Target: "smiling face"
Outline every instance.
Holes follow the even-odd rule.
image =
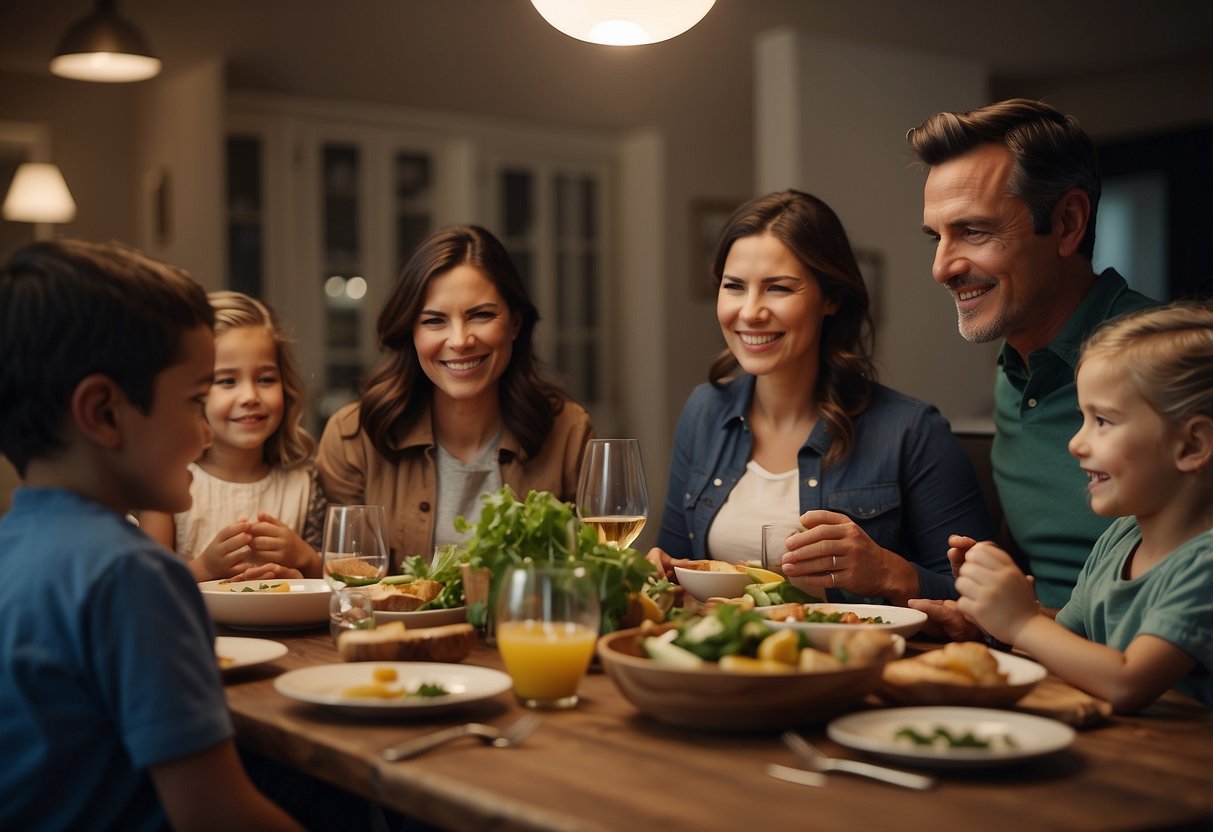
[[[459,401],[470,401],[497,396],[499,380],[509,365],[514,341],[520,326],[496,286],[480,268],[464,263],[430,279],[422,309],[413,328],[413,340],[421,369],[434,385],[434,396]]]
[[[758,376],[780,373],[802,373],[809,367],[815,375],[820,355],[823,318],[837,310],[837,304],[824,298],[818,280],[796,258],[783,242],[769,234],[738,238],[732,245],[726,258],[717,298],[717,316],[727,345],[744,371]]]
[[[206,414],[215,444],[246,451],[260,450],[281,424],[284,408],[283,386],[279,370],[277,346],[262,326],[243,326],[226,330],[215,338],[214,381],[207,399]]]
[[[182,359],[156,376],[151,409],[145,414],[126,400],[121,404],[124,414],[120,423],[124,426],[120,477],[125,493],[121,502],[127,507],[173,513],[187,510],[191,505],[189,464],[201,455],[207,434],[203,413],[204,401],[209,392],[214,364],[214,339],[210,327],[200,326],[182,335]]]
[[[1082,426],[1069,443],[1069,451],[1079,462],[1089,479],[1088,493],[1092,510],[1102,516],[1153,515],[1170,502],[1178,476],[1173,457],[1177,444],[1182,442],[1176,428],[1151,407],[1128,383],[1124,371],[1107,358],[1096,356],[1083,361],[1077,374],[1077,393],[1083,420]]]
[[[986,144],[930,169],[924,191],[924,232],[937,241],[932,276],[951,291],[957,307],[959,332],[966,340],[982,343],[1005,337],[1022,355],[1047,344],[1070,310],[1059,301],[1064,285],[1059,273],[1061,260],[1056,237],[1061,224],[1054,219],[1052,233],[1036,234],[1027,202],[1011,194],[1010,186],[1016,163],[1010,152],[1001,144]]]

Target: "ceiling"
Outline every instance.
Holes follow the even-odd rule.
[[[550,29],[526,0],[119,0],[119,10],[142,28],[163,60],[166,72],[218,55],[225,57],[231,87],[290,93],[321,98],[354,99],[430,109],[542,120],[593,127],[619,127],[641,123],[672,96],[711,95],[714,88],[748,82],[754,34],[781,25],[794,25],[804,32],[984,62],[1001,87],[1013,79],[1083,76],[1176,61],[1209,68],[1213,46],[1213,4],[1207,0],[1023,0],[999,3],[941,0],[723,0],[689,33],[662,44],[621,49],[584,44]],[[0,0],[0,71],[46,74],[49,57],[62,30],[88,10],[91,0]]]

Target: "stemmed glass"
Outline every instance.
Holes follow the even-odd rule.
[[[507,672],[513,681],[515,696],[528,708],[570,708],[578,702],[577,689],[593,655],[600,626],[600,609],[596,585],[583,567],[556,564],[524,562],[506,570],[499,592],[496,614],[496,642]]]
[[[383,505],[360,505],[356,506],[330,506],[327,513],[323,541],[324,576],[335,590],[347,587],[365,586],[379,581],[387,573],[388,561],[385,531],[386,524]]]
[[[577,509],[582,522],[595,528],[600,541],[612,543],[621,548],[626,548],[639,536],[646,523],[648,511],[648,498],[638,439],[594,439],[589,441],[582,463],[577,496]]]

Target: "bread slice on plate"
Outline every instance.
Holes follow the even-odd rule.
[[[398,620],[370,630],[354,630],[341,633],[338,642],[338,652],[344,661],[407,661],[460,662],[469,655],[475,640],[475,629],[469,624],[463,623],[409,630]]]

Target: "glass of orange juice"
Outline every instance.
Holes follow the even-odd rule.
[[[507,671],[513,681],[515,695],[523,705],[535,708],[570,708],[578,702],[577,688],[592,658],[600,626],[600,610],[595,586],[583,568],[557,564],[527,562],[510,568],[505,574],[499,591],[496,612],[496,642]]]

